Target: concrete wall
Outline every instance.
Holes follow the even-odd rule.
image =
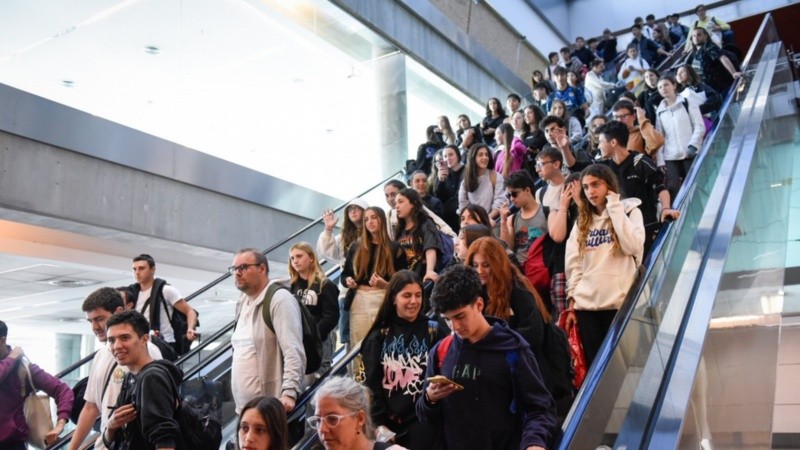
[[[174,180],[6,133],[0,131],[0,218],[19,220],[18,212],[29,213],[31,224],[52,225],[45,219],[52,218],[81,225],[125,232],[213,250],[232,251],[246,245],[268,245],[307,224],[307,219]]]
[[[520,49],[519,64],[517,56],[519,35],[499,18],[485,5],[468,0],[433,0],[395,0],[378,2],[371,0],[331,0],[334,4],[365,23],[407,54],[481,103],[490,97],[510,92],[528,93],[531,68],[541,63],[536,61],[534,50],[529,47]]]
[[[484,2],[476,4],[471,0],[432,0],[432,4],[442,11],[455,25],[496,57],[498,61],[510,69],[516,76],[528,83],[533,70],[538,67],[542,67],[545,63],[544,55],[533,47],[530,40],[535,36],[524,36],[518,31],[513,28],[494,10]],[[504,97],[503,93],[497,93],[496,96]],[[523,95],[529,92],[518,92]]]

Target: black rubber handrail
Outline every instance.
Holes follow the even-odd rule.
[[[182,356],[176,362],[176,366],[181,364],[201,351],[211,342],[220,335],[229,327],[225,326],[210,338],[205,340]],[[278,242],[270,246],[263,251],[265,255],[285,244],[322,221],[321,217]],[[335,208],[334,211],[338,211],[346,207],[353,199],[358,198],[366,194],[390,180],[404,174],[404,170],[399,170],[381,181],[373,185],[348,201],[343,203]],[[92,360],[96,352],[94,352],[69,366],[55,375],[59,379],[78,369]],[[226,279],[231,275],[227,271],[226,273],[189,295],[185,297],[186,302],[190,301]]]

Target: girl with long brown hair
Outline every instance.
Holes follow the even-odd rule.
[[[363,339],[373,322],[383,300],[384,292],[392,275],[398,270],[406,268],[405,256],[397,244],[389,239],[384,211],[378,207],[368,207],[364,215],[364,225],[359,241],[352,246],[345,263],[341,276],[349,290],[344,307],[350,314],[350,345],[354,345]],[[359,368],[360,358],[354,367]]]
[[[591,365],[617,311],[620,307],[636,277],[637,269],[642,260],[645,234],[641,210],[637,207],[641,200],[635,198],[621,199],[618,181],[609,167],[595,163],[583,170],[580,177],[581,185],[578,217],[567,242],[565,269],[567,280],[568,308],[574,308],[580,336],[586,358],[587,366]],[[569,319],[566,324],[567,332],[575,323]]]

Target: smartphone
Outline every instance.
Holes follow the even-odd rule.
[[[427,380],[432,383],[437,383],[450,384],[454,386],[458,390],[463,390],[464,388],[463,386],[457,383],[442,375],[435,375],[437,376],[429,377]]]
[[[437,163],[437,167],[440,169],[444,169],[447,168],[447,162],[444,160],[439,160]]]

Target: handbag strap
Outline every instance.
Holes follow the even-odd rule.
[[[36,394],[37,390],[34,384],[32,374],[30,370],[30,364],[26,357],[21,358],[21,363],[25,370],[24,374],[28,376],[24,377],[28,380],[28,384],[32,387],[32,394]],[[20,393],[21,397],[26,397],[25,392],[25,385],[23,381],[20,388]]]

